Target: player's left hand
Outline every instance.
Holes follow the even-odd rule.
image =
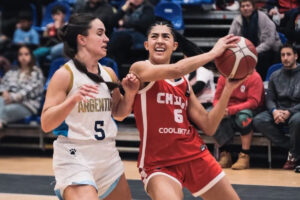
[[[140,87],[140,81],[137,77],[137,76],[131,73],[130,73],[128,74],[127,74],[125,78],[123,78],[122,82],[122,86],[125,92],[128,93],[136,94],[138,91]]]

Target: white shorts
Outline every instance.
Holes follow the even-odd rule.
[[[82,141],[70,139],[60,136],[54,143],[53,167],[56,181],[55,190],[56,194],[62,198],[64,190],[67,186],[74,185],[91,185],[95,187],[98,192],[98,195],[103,197],[102,195],[108,196],[108,191],[112,191],[111,185],[115,187],[120,176],[124,173],[124,167],[119,155],[119,153],[115,146],[115,141]]]

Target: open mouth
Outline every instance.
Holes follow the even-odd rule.
[[[166,49],[162,47],[157,47],[154,49],[155,51],[156,52],[162,53],[166,51]]]

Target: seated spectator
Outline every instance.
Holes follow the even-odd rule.
[[[294,169],[298,164],[298,172],[300,172],[300,81],[300,66],[297,62],[298,56],[295,47],[289,44],[285,44],[281,49],[281,59],[283,66],[283,68],[272,73],[268,86],[266,101],[267,110],[259,114],[254,118],[253,123],[255,128],[271,140],[273,144],[288,149],[289,151],[287,160],[283,167],[285,169]],[[283,127],[288,127],[289,137],[282,132]]]
[[[47,70],[45,66],[45,62],[50,61],[56,58],[64,56],[63,55],[63,44],[60,40],[57,35],[58,30],[63,27],[65,23],[66,11],[65,7],[63,5],[57,4],[59,5],[54,6],[51,11],[51,15],[54,21],[54,22],[47,25],[46,29],[43,33],[43,37],[42,39],[43,43],[44,43],[42,47],[40,47],[35,50],[34,51],[34,55],[37,60],[42,68],[45,76],[46,74],[47,76]]]
[[[186,77],[189,81],[193,90],[199,101],[203,106],[203,107],[208,110],[212,107],[213,97],[214,99],[215,89],[214,76],[212,69],[214,65],[211,62],[204,65],[205,66],[200,66],[196,71],[189,73],[191,74],[186,75]],[[203,50],[200,48],[194,43],[183,36],[183,35],[176,31],[175,33],[175,37],[178,43],[178,51],[179,51],[183,52],[184,56],[185,57],[189,57],[197,55],[203,53]]]
[[[212,106],[215,93],[215,89],[214,76],[213,71],[203,67],[199,67],[197,70],[187,75],[187,77],[195,94],[199,101],[203,106],[204,108],[209,110]]]
[[[33,56],[32,52],[28,46],[22,46],[18,49],[18,68],[9,70],[2,79],[0,83],[0,128],[2,128],[6,123],[13,122],[20,120],[37,113],[38,109],[39,109],[43,92],[43,85],[44,81],[43,76],[41,71],[35,64],[35,60]]]
[[[263,105],[264,95],[263,81],[258,73],[255,70],[239,87],[234,90],[229,100],[228,106],[225,110],[224,117],[219,126],[214,136],[215,140],[221,146],[220,150],[221,150],[219,165],[220,164],[222,168],[230,168],[238,170],[245,169],[249,168],[250,158],[250,149],[253,132],[252,121],[254,116]],[[237,130],[240,134],[242,147],[238,157],[238,160],[232,165],[231,151],[229,146]],[[213,104],[215,106],[219,100],[225,85],[225,80],[226,80],[224,76],[220,76],[217,85],[217,87]]]
[[[17,45],[21,45],[25,44],[27,45],[38,46],[39,44],[39,35],[32,27],[32,15],[30,12],[26,11],[24,12],[20,12],[19,19],[19,23],[17,24],[17,28],[14,33],[13,40],[13,44]]]
[[[269,15],[273,20],[277,26],[277,30],[285,35],[288,40],[288,42],[293,43],[300,43],[300,36],[299,38],[300,32],[300,7],[299,7],[287,11],[283,13],[279,13],[278,10],[274,9],[271,9],[269,13]],[[277,23],[276,21],[277,19]]]
[[[55,22],[47,24],[46,29],[43,33],[43,37],[47,39],[46,44],[47,46],[51,46],[60,43],[60,41],[57,36],[58,29],[62,28],[65,23],[66,12],[66,8],[62,5],[58,4],[59,5],[55,5],[51,10],[51,16]]]
[[[98,17],[104,24],[106,29],[106,34],[109,38],[113,30],[113,26],[112,22],[114,14],[114,8],[105,0],[87,0],[84,5],[80,5],[83,7],[78,7],[75,11],[75,13],[88,13],[93,14],[93,15]]]
[[[254,0],[240,0],[240,12],[241,14],[235,17],[231,25],[229,32],[235,35],[242,36],[250,40],[255,46],[258,54],[258,58],[257,71],[263,78],[265,77],[268,69],[271,65],[279,61],[279,56],[277,56],[281,43],[278,33],[277,33],[275,24],[270,20],[268,16],[261,11],[256,10],[255,7]]]
[[[121,9],[120,8],[114,17],[113,23],[116,28],[111,36],[110,41],[108,47],[108,56],[115,60],[120,67],[122,63],[127,62],[130,55],[130,51],[132,48],[137,49],[144,49],[144,42],[146,39],[146,32],[148,28],[155,20],[154,9],[152,5],[147,2],[143,0],[127,0]]]

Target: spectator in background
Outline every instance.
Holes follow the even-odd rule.
[[[206,64],[205,63],[204,67],[201,66],[200,65],[198,69],[186,75],[186,77],[189,81],[194,92],[199,101],[205,109],[209,110],[212,106],[213,98],[214,98],[215,90],[214,76],[213,71],[209,68],[213,68],[213,64],[214,63],[210,62]],[[186,38],[178,32],[177,31],[173,33],[175,33],[175,37],[178,43],[178,51],[179,51],[183,52],[185,58],[187,57],[191,57],[196,55],[204,53],[202,49],[197,46],[197,45]]]
[[[127,61],[130,54],[131,48],[140,49],[144,49],[144,42],[146,39],[146,32],[148,28],[155,20],[154,9],[152,5],[143,0],[127,0],[123,6],[118,11],[114,17],[113,24],[116,28],[111,36],[110,41],[108,48],[108,57],[112,58],[117,62],[118,66]]]
[[[284,148],[289,149],[288,157],[286,162],[283,167],[285,169],[294,169],[298,165],[295,171],[300,172],[300,81],[300,65],[296,63],[298,56],[295,47],[289,44],[285,44],[281,49],[281,59],[283,66],[283,68],[274,72],[271,76],[269,81],[266,99],[266,104],[267,110],[259,114],[254,118],[253,123],[256,129],[270,139],[274,144]],[[284,134],[283,127],[288,127],[289,137]]]
[[[295,43],[300,43],[300,7],[299,7],[287,11],[283,13],[279,13],[277,9],[272,9],[269,11],[269,15],[277,26],[277,30],[285,35],[289,42],[292,43],[297,42]]]
[[[214,76],[213,71],[210,70],[204,67],[199,67],[197,70],[189,74],[187,77],[195,94],[199,101],[203,106],[204,108],[209,110],[212,106],[213,101],[215,93],[215,89]]]
[[[63,44],[58,37],[57,33],[60,28],[62,28],[65,23],[66,12],[66,8],[63,5],[59,4],[55,6],[54,6],[51,11],[51,15],[54,21],[53,23],[47,24],[45,31],[43,32],[43,36],[42,40],[43,46],[38,48],[34,50],[34,54],[38,62],[42,68],[45,75],[47,75],[48,68],[46,67],[46,63],[56,58],[64,56],[63,55]]]
[[[277,61],[277,56],[281,43],[278,33],[277,33],[275,24],[270,20],[268,16],[261,11],[256,10],[254,0],[240,0],[240,12],[241,14],[235,17],[231,25],[229,32],[235,35],[242,36],[250,40],[255,46],[258,54],[257,72],[262,76],[260,77],[265,78],[269,66],[280,61]]]
[[[35,64],[35,60],[31,50],[28,46],[21,45],[18,51],[18,68],[9,70],[2,79],[0,83],[0,90],[1,94],[0,101],[0,128],[3,128],[3,125],[10,122],[14,122],[22,119],[33,114],[37,114],[40,104],[42,98],[44,81],[43,76],[41,71]]]
[[[54,21],[53,23],[47,24],[46,29],[43,33],[43,37],[46,38],[47,38],[48,41],[46,43],[48,46],[54,44],[60,43],[60,42],[57,36],[58,29],[62,28],[65,23],[66,12],[66,8],[62,5],[58,4],[53,7],[51,11],[51,15]]]
[[[82,7],[79,6],[75,11],[75,13],[88,13],[92,14],[100,19],[104,24],[106,28],[106,35],[109,37],[113,30],[113,27],[112,22],[114,14],[114,10],[112,6],[105,0],[87,0],[82,6]]]
[[[300,0],[268,0],[266,4],[266,8],[270,11],[276,7],[277,7],[280,13],[283,13],[295,8],[300,7]]]
[[[25,44],[28,45],[35,46],[35,47],[39,45],[39,35],[36,30],[35,31],[32,27],[32,13],[27,11],[23,11],[25,12],[20,12],[19,18],[19,22],[17,25],[17,27],[14,33],[13,40],[13,44],[17,45],[21,45]]]
[[[254,116],[263,105],[264,95],[264,91],[263,82],[259,74],[255,70],[239,87],[234,90],[231,96],[227,107],[225,110],[224,117],[219,126],[214,136],[214,137],[217,142],[221,147],[221,151],[219,164],[220,164],[222,168],[230,168],[238,170],[245,169],[249,168],[250,158],[250,149],[253,132],[252,121]],[[237,160],[232,166],[232,160],[229,146],[228,145],[234,137],[236,130],[240,133],[242,147]],[[224,76],[220,76],[217,85],[217,87],[213,104],[215,106],[219,100],[225,85],[225,80],[226,80]]]

